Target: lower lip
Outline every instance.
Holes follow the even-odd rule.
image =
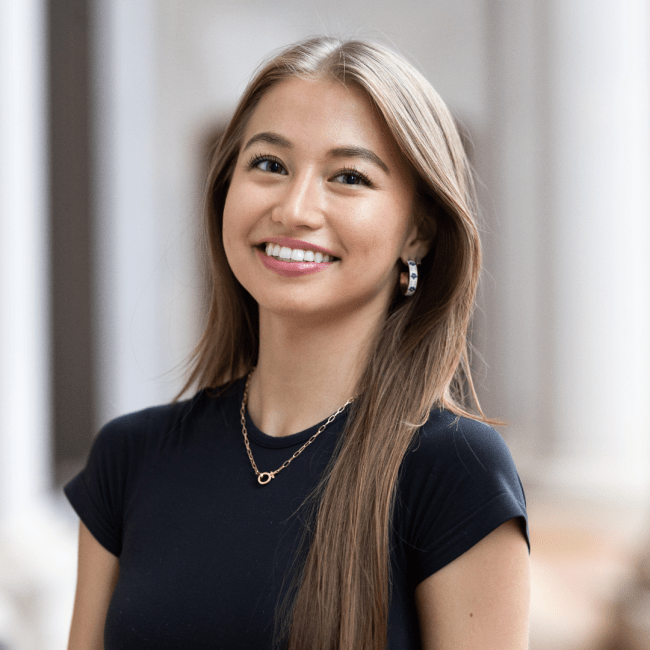
[[[323,262],[319,263],[313,262],[286,262],[267,255],[259,250],[255,250],[266,268],[284,277],[298,277],[315,273],[323,270],[332,264],[332,262]]]

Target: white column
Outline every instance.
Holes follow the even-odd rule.
[[[94,147],[97,162],[95,248],[97,267],[95,282],[97,333],[99,343],[97,391],[100,424],[114,416],[168,399],[173,394],[162,394],[160,385],[161,375],[165,372],[162,336],[165,327],[160,311],[161,290],[158,270],[164,263],[164,244],[163,227],[156,213],[154,190],[155,78],[153,1],[132,2],[128,0],[95,0],[93,21],[95,98],[94,107],[97,128]]]
[[[487,160],[479,160],[488,181],[487,205],[493,200],[496,214],[487,239],[489,273],[485,280],[488,372],[496,390],[488,394],[489,412],[511,421],[510,434],[514,449],[521,449],[522,469],[528,480],[580,494],[647,499],[650,491],[650,0],[554,0],[545,4],[524,0],[518,3],[496,3],[490,11],[492,17],[491,150]]]
[[[648,494],[650,471],[650,2],[646,0],[555,0],[552,4],[549,45],[550,101],[550,243],[544,280],[551,286],[553,334],[548,354],[552,364],[552,385],[557,480],[583,486],[604,486],[607,493]]]
[[[30,510],[46,494],[50,481],[50,446],[48,264],[45,19],[44,4],[41,0],[0,0],[0,525],[16,515]]]

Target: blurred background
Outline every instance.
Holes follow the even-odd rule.
[[[533,570],[531,650],[638,650],[650,647],[650,0],[415,0],[399,4],[388,0],[238,0],[0,0],[0,650],[47,650],[65,647],[75,584],[77,518],[62,496],[61,486],[82,467],[96,430],[113,416],[172,399],[182,384],[183,362],[201,330],[203,278],[197,241],[207,152],[254,69],[268,52],[311,34],[370,37],[392,45],[426,75],[449,104],[463,128],[479,181],[487,267],[473,333],[479,390],[485,412],[510,423],[501,430],[514,455],[529,499]]]

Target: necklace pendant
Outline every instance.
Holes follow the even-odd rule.
[[[274,474],[269,472],[263,472],[258,475],[257,479],[259,484],[264,485],[268,483],[274,478]]]

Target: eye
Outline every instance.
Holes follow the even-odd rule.
[[[362,185],[370,187],[372,184],[367,176],[354,169],[344,169],[337,173],[332,179],[335,182],[348,185]]]
[[[287,171],[282,164],[276,157],[268,155],[255,155],[248,164],[250,169],[256,168],[262,171],[274,174],[286,175]]]

